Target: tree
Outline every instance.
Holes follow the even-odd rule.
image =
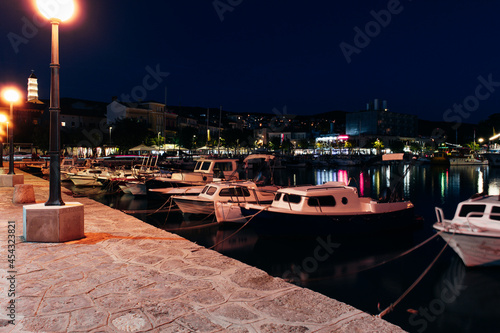
[[[468,147],[470,148],[472,152],[476,152],[479,151],[480,147],[478,143],[474,142],[471,142],[467,144],[467,148]]]
[[[392,151],[392,152],[396,153],[400,153],[404,151],[404,143],[400,140],[396,140],[391,142],[389,147]]]
[[[135,146],[147,141],[150,136],[155,135],[149,131],[146,123],[133,118],[124,118],[116,121],[113,127],[113,142],[119,147],[120,151],[126,151]]]
[[[384,146],[383,142],[378,139],[377,139],[372,142],[372,147],[376,149],[377,150],[377,154],[379,154],[381,149],[385,148],[384,147]]]
[[[410,145],[410,149],[413,153],[417,153],[421,151],[422,149],[422,147],[417,143],[416,142],[412,142]]]
[[[195,147],[196,143],[196,137],[198,133],[197,129],[193,127],[187,126],[185,127],[181,127],[179,130],[178,135],[179,141],[179,145],[190,150]]]
[[[278,150],[280,148],[281,144],[281,139],[279,137],[275,136],[271,138],[268,144],[269,148],[269,149],[274,150]]]

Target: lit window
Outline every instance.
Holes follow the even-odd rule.
[[[64,127],[66,126],[66,122],[61,122],[61,126]]]

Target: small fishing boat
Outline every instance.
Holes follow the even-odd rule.
[[[229,181],[225,182],[216,182],[207,184],[197,196],[188,195],[176,196],[171,197],[184,214],[211,215],[214,211],[214,202],[232,202],[236,204],[251,203],[267,204],[273,201],[275,191],[279,188],[276,186],[268,186],[258,187],[255,182],[247,181]]]
[[[450,157],[449,160],[450,166],[463,166],[470,165],[474,166],[483,165],[488,165],[488,160],[484,158],[478,158],[472,155],[466,155],[468,156],[456,157]]]
[[[463,261],[466,266],[500,265],[500,202],[497,196],[494,197],[482,194],[477,194],[471,198],[459,203],[454,216],[451,220],[445,219],[441,208],[436,207],[437,222],[433,225],[434,229],[440,232],[440,236],[447,242]]]
[[[235,180],[239,179],[237,160],[235,159],[201,159],[197,161],[194,172],[177,172],[164,176],[155,177],[146,181],[148,189],[157,188],[179,187],[183,186],[204,185],[208,183],[223,180]]]
[[[358,190],[354,187],[347,186],[342,182],[328,182],[322,185],[314,185],[283,188],[278,190],[271,205],[247,204],[239,205],[240,216],[236,208],[226,205],[217,205],[221,209],[226,209],[215,214],[219,217],[227,217],[226,221],[219,220],[219,222],[242,222],[241,217],[252,218],[251,225],[260,232],[272,234],[320,234],[326,232],[338,234],[359,233],[404,228],[414,221],[413,204],[406,200],[399,201],[381,200],[358,196]]]
[[[102,186],[102,182],[99,180],[99,176],[104,173],[108,173],[106,169],[98,168],[86,168],[86,169],[78,171],[75,173],[68,172],[67,174],[69,178],[75,186]]]

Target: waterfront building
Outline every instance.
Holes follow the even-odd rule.
[[[135,119],[146,123],[149,130],[166,138],[172,138],[176,136],[178,127],[178,115],[169,111],[167,106],[165,104],[153,101],[135,103],[119,101],[115,97],[113,100],[106,108],[106,117],[108,126],[111,125],[120,119],[129,118]]]
[[[416,115],[405,114],[392,112],[387,109],[387,103],[384,101],[381,105],[376,99],[374,103],[368,103],[366,110],[346,114],[346,134],[350,136],[368,135],[371,136],[375,135],[417,137],[418,123],[418,119]]]

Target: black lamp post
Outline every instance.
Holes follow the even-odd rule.
[[[3,91],[3,95],[5,99],[9,102],[10,106],[10,114],[8,122],[8,129],[10,123],[10,129],[8,130],[9,144],[10,147],[9,152],[9,170],[8,175],[14,175],[14,144],[13,140],[14,134],[13,122],[14,118],[13,109],[13,104],[19,101],[20,97],[19,93],[16,89],[8,88]]]
[[[4,139],[2,135],[1,140],[2,140],[0,143],[0,168],[3,168],[3,157],[4,143]],[[4,114],[0,115],[0,127],[2,123],[7,123],[7,118]],[[6,135],[5,137],[7,137]]]
[[[50,116],[50,137],[49,148],[50,164],[49,187],[49,198],[45,204],[47,206],[60,206],[64,205],[61,195],[60,162],[60,122],[59,118],[60,112],[60,104],[59,71],[60,67],[59,60],[59,24],[64,21],[70,18],[74,11],[75,6],[72,0],[57,3],[37,0],[37,4],[40,11],[50,21],[52,28],[51,59],[51,65],[50,63],[51,73],[50,104],[49,108]]]

